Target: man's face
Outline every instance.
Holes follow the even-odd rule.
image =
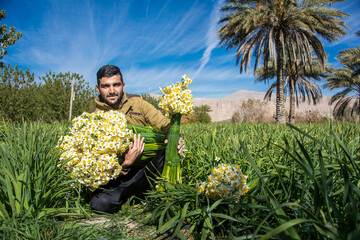
[[[103,101],[113,108],[117,109],[121,100],[121,98],[124,92],[125,86],[125,85],[122,81],[120,75],[113,75],[115,76],[108,77],[104,77],[99,80],[99,85],[96,86],[96,88],[101,97]]]

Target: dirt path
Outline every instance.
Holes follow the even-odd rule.
[[[164,240],[171,239],[171,231],[162,235],[156,235],[156,227],[151,225],[144,224],[136,221],[126,220],[122,220],[123,217],[113,217],[109,218],[105,217],[94,217],[96,218],[85,219],[81,220],[82,223],[87,224],[99,226],[100,224],[103,228],[107,228],[118,227],[120,224],[123,228],[123,233],[131,239],[149,239]],[[193,239],[192,237],[188,239]]]

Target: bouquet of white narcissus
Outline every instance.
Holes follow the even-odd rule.
[[[93,113],[84,113],[73,120],[73,124],[69,134],[60,138],[57,146],[62,152],[60,157],[60,161],[67,161],[63,166],[70,173],[72,178],[84,185],[95,189],[118,177],[121,171],[121,164],[123,154],[128,148],[129,144],[133,137],[134,132],[145,137],[145,149],[143,155],[137,159],[134,165],[138,165],[145,164],[147,160],[154,156],[158,150],[165,148],[164,143],[165,138],[164,134],[149,127],[143,127],[132,125],[126,123],[125,115],[116,111],[100,111]]]
[[[168,136],[168,143],[166,147],[165,160],[164,168],[162,173],[162,177],[166,179],[172,183],[181,183],[181,178],[180,159],[177,148],[179,140],[180,134],[180,126],[181,116],[184,114],[188,114],[193,112],[193,97],[188,87],[188,85],[193,81],[185,75],[182,77],[182,81],[172,85],[160,89],[163,94],[164,95],[159,97],[159,107],[167,118],[171,119],[171,124]]]
[[[218,167],[214,168],[212,172],[208,177],[208,182],[203,182],[200,186],[199,192],[204,193],[214,200],[225,198],[234,197],[236,201],[239,201],[240,197],[247,193],[249,191],[249,187],[246,185],[246,181],[247,177],[242,172],[239,165],[220,164]]]
[[[170,119],[172,115],[177,114],[189,114],[193,112],[193,97],[189,88],[188,89],[188,85],[192,83],[192,79],[188,78],[187,74],[182,76],[182,81],[172,85],[160,89],[163,95],[159,97],[159,106],[166,118]]]

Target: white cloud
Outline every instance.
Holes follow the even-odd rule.
[[[195,77],[199,74],[204,67],[209,61],[210,59],[212,50],[217,46],[219,41],[217,35],[216,35],[218,27],[218,22],[220,18],[220,11],[219,11],[223,3],[223,0],[218,0],[213,9],[210,16],[210,26],[207,32],[206,38],[206,47],[205,52],[204,52],[200,61],[201,62],[200,66],[195,74],[194,78]]]
[[[151,36],[149,43],[144,44],[148,46],[149,50],[148,54],[153,56],[156,55],[160,57],[170,55],[175,55],[180,56],[202,49],[203,31],[203,7],[196,0],[189,9],[183,9],[183,11],[177,11],[178,13],[168,17],[168,19],[162,18],[162,22],[153,22],[149,24],[146,33],[147,36]]]
[[[180,80],[182,75],[186,74],[193,79],[193,83],[189,86],[195,97],[221,97],[232,93],[242,89],[245,89],[257,91],[263,91],[268,87],[264,84],[258,84],[254,89],[252,86],[254,82],[254,78],[251,71],[250,73],[240,75],[236,68],[222,67],[206,67],[206,71],[202,71],[196,78],[192,75],[196,72],[197,68],[188,68],[181,66],[169,66],[163,67],[141,68],[132,68],[128,70],[124,70],[123,73],[126,85],[126,91],[130,93],[140,94],[143,93],[160,93],[159,88],[172,84]]]
[[[133,67],[127,70],[125,69],[123,72],[123,74],[126,86],[127,92],[136,93],[138,94],[143,93],[152,93],[159,92],[159,87],[163,87],[174,83],[177,81],[181,80],[181,76],[184,74],[187,69],[182,68],[178,66],[168,67],[164,67],[158,66],[160,67],[143,68],[139,68]]]

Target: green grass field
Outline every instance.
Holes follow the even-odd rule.
[[[105,227],[100,224],[90,225],[79,224],[83,219],[100,217],[90,211],[87,203],[89,195],[89,191],[71,182],[68,177],[58,166],[59,153],[55,149],[57,139],[67,131],[69,124],[59,124],[29,123],[13,125],[3,123],[0,128],[0,161],[2,170],[0,176],[0,235],[5,239],[97,239],[103,237],[109,239],[136,239],[149,238],[148,232],[157,230],[151,237],[160,239],[163,233],[168,237],[204,239],[218,238],[241,239],[255,238],[264,239],[360,239],[360,182],[359,152],[360,128],[358,123],[329,123],[323,124],[276,125],[270,124],[199,124],[183,125],[181,131],[185,139],[185,157],[182,161],[182,184],[171,184],[159,181],[166,191],[153,191],[148,194],[148,198],[139,204],[126,204],[119,213],[109,216],[101,216],[111,219],[112,225]],[[199,187],[219,164],[239,164],[244,174],[248,176],[247,181],[250,191],[238,201],[231,197],[215,200],[205,194],[199,194]],[[131,231],[124,226],[125,221],[140,221],[145,231]]]

